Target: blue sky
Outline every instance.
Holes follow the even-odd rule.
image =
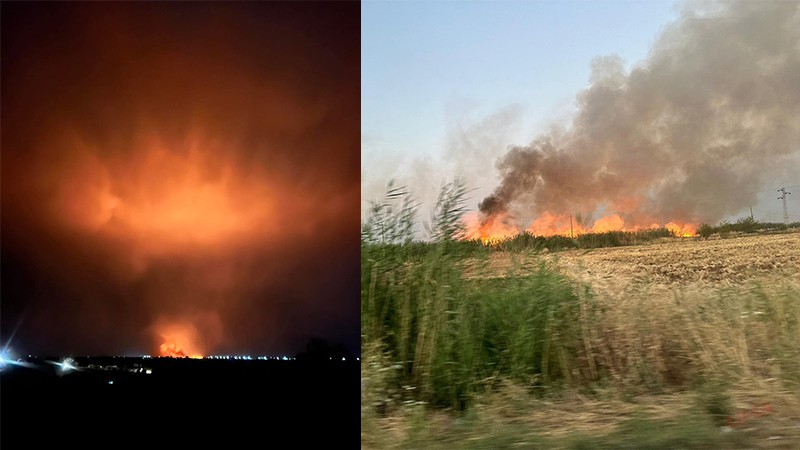
[[[660,1],[366,1],[362,5],[362,211],[368,200],[379,198],[388,179],[393,178],[412,187],[422,204],[423,217],[427,214],[441,183],[457,176],[466,176],[479,200],[496,186],[495,161],[509,145],[526,143],[553,124],[569,125],[576,94],[588,86],[592,60],[596,57],[613,54],[621,56],[629,68],[644,60],[663,27],[679,17],[681,2]],[[469,153],[457,144],[460,135],[469,135],[471,143],[480,147]],[[771,215],[781,211],[780,202],[774,200],[758,207]],[[764,191],[765,201],[773,195]]]
[[[429,207],[441,183],[459,175],[468,177],[477,198],[487,193],[494,187],[494,160],[508,144],[524,144],[551,124],[567,122],[571,114],[576,93],[587,86],[591,61],[596,56],[618,54],[630,65],[644,58],[661,28],[678,14],[672,2],[656,1],[368,1],[362,2],[362,201],[366,201],[380,196],[389,177],[412,186],[423,204],[423,212]],[[492,140],[497,148],[486,150],[485,175],[464,172],[453,166],[453,151],[448,152],[448,133],[475,125],[502,111],[506,111],[507,123]]]
[[[446,109],[450,103],[469,102],[487,112],[513,103],[521,105],[534,121],[548,120],[544,116],[553,109],[571,103],[576,92],[587,85],[591,59],[596,56],[615,53],[632,63],[645,57],[650,45],[662,26],[675,16],[672,2],[638,1],[503,1],[497,2],[475,1],[464,2],[442,1],[365,1],[362,5],[362,133],[379,138],[398,151],[430,154],[443,137]]]

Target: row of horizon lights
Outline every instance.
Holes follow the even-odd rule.
[[[254,358],[248,355],[210,355],[203,358],[206,359],[225,359],[232,360],[230,359],[241,360],[253,360]],[[262,356],[258,356],[254,359],[261,360],[293,360],[296,358],[292,357],[282,356],[283,357]]]
[[[232,360],[284,360],[282,361],[296,360],[296,357],[278,356],[261,356],[253,357],[249,355],[210,355],[202,357],[192,357],[199,359]],[[11,352],[7,349],[3,349],[0,353],[0,366],[10,363],[19,363],[10,354]],[[140,355],[141,358],[146,359],[150,359],[154,357],[151,355]],[[345,361],[348,359],[342,356],[341,360]],[[356,357],[355,360],[360,361],[360,357]],[[28,358],[33,358],[33,355],[28,355]],[[162,356],[157,356],[157,358],[165,358]],[[331,356],[329,359],[334,360]],[[173,358],[168,356],[167,358]]]
[[[284,360],[282,361],[296,360],[296,357],[278,356],[261,356],[253,357],[249,355],[207,355],[209,356],[197,357],[190,357],[188,358],[201,359],[230,360]],[[171,356],[158,356],[155,358],[176,358]],[[150,355],[141,355],[142,358],[154,358]],[[342,356],[341,360],[345,361],[348,359]],[[355,360],[360,361],[360,357],[356,357]],[[331,360],[334,358],[330,357],[328,358]]]
[[[254,358],[248,355],[242,355],[244,356],[236,355],[235,356],[229,355],[211,355],[209,356],[205,356],[204,359],[224,359],[247,360],[253,360]],[[296,357],[286,357],[288,356],[277,357],[259,356],[254,359],[261,360],[281,360],[285,361],[290,360],[296,360]],[[347,358],[343,357],[342,356],[341,360],[346,362]],[[354,358],[358,361],[360,361],[359,357]],[[334,358],[329,357],[330,361]]]

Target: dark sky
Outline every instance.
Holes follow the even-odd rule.
[[[359,351],[359,311],[360,5],[356,2],[223,2],[2,3],[2,276],[1,343],[27,354],[157,354],[162,350],[182,354],[289,354],[302,350],[312,335]]]

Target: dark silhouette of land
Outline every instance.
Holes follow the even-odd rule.
[[[55,358],[29,358],[22,360],[26,365],[6,365],[0,373],[0,446],[3,450],[72,442],[83,448],[115,447],[120,442],[140,443],[148,447],[160,448],[174,444],[185,449],[196,444],[206,448],[213,443],[223,444],[225,448],[305,448],[309,445],[354,448],[360,444],[360,364],[354,357],[347,360],[320,357],[291,360],[221,360],[174,358],[86,357],[74,359],[75,370],[64,371]]]

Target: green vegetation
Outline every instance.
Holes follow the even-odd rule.
[[[685,416],[673,421],[654,420],[646,417],[635,417],[623,422],[617,429],[610,433],[600,436],[587,436],[579,437],[569,443],[568,448],[581,449],[664,449],[698,449],[721,448],[735,448],[748,447],[746,437],[738,434],[728,435],[721,435],[708,416],[693,411]]]
[[[701,237],[705,239],[709,238],[715,231],[714,227],[706,223],[703,223],[698,227],[697,234]]]
[[[759,371],[780,374],[783,381],[800,383],[800,306],[798,290],[749,286],[720,290],[712,295],[680,296],[650,304],[643,301],[620,305],[611,311],[595,298],[589,288],[567,279],[542,261],[523,270],[524,276],[486,277],[465,277],[466,262],[449,254],[444,244],[424,254],[404,253],[401,246],[391,253],[381,246],[362,250],[362,331],[364,348],[374,349],[392,367],[387,389],[400,394],[386,402],[418,401],[463,411],[478,395],[492,392],[502,380],[511,380],[528,387],[530,393],[549,392],[563,388],[592,389],[599,384],[614,383],[632,394],[657,393],[673,388],[687,388],[705,380],[734,379]]]
[[[783,231],[793,228],[800,228],[800,222],[796,222],[788,224],[782,223],[760,222],[748,216],[739,219],[733,223],[722,221],[719,225],[715,226],[705,223],[701,224],[696,233],[703,238],[707,239],[714,234],[718,234],[722,238],[727,238],[733,233],[751,233],[773,231]]]
[[[644,412],[635,412],[624,417],[618,426],[600,433],[578,432],[553,436],[542,432],[533,424],[517,420],[497,420],[497,411],[486,413],[469,413],[454,419],[427,414],[420,407],[410,407],[401,419],[411,431],[400,441],[371,428],[362,431],[366,438],[366,448],[387,448],[418,449],[422,448],[473,449],[588,449],[721,449],[753,448],[752,438],[741,432],[721,433],[706,415],[696,410],[689,410],[681,417],[666,420]]]
[[[487,246],[478,241],[461,241],[453,218],[460,215],[464,189],[457,184],[446,185],[429,229],[435,242],[415,242],[405,233],[413,228],[413,203],[405,190],[393,198],[401,208],[386,202],[373,206],[380,217],[368,220],[361,251],[362,407],[363,448],[729,448],[748,445],[748,436],[739,431],[719,432],[733,412],[732,386],[771,385],[785,392],[800,392],[800,290],[794,285],[743,284],[701,292],[674,289],[669,296],[650,294],[647,289],[629,293],[623,302],[608,302],[589,287],[559,273],[539,251],[634,244],[671,236],[666,230],[546,238],[524,234]],[[551,435],[534,413],[576,395],[584,402],[613,402],[623,414],[615,422],[566,436]],[[634,400],[641,397],[662,399],[680,396],[685,407],[669,417],[639,412]],[[518,265],[506,273],[490,272],[490,255],[501,250],[518,255]],[[760,229],[755,221],[739,221],[718,227],[700,226],[701,237],[706,231]],[[574,414],[568,418],[582,424],[582,415]]]
[[[370,202],[370,211],[367,221],[362,225],[361,238],[362,244],[375,245],[398,244],[406,244],[413,241],[413,229],[419,205],[415,201],[409,191],[404,187],[394,187],[394,181],[390,181],[387,188],[387,193],[382,202]]]
[[[466,211],[465,200],[467,192],[466,183],[463,179],[458,179],[453,182],[444,184],[441,189],[431,219],[431,224],[427,226],[430,235],[433,241],[438,242],[460,240],[464,237],[465,231],[465,226],[462,220],[462,215]]]
[[[579,321],[582,313],[592,314],[594,309],[588,296],[580,297],[569,280],[542,264],[532,270],[529,276],[504,279],[464,279],[462,265],[447,252],[447,245],[440,244],[435,249],[421,256],[399,252],[390,255],[383,247],[362,249],[362,327],[365,343],[379,343],[386,355],[397,367],[394,389],[411,385],[414,399],[440,406],[464,409],[475,395],[488,391],[498,379],[510,378],[534,386],[570,381],[573,376],[571,370],[583,347]]]
[[[665,228],[658,228],[635,231],[611,231],[599,233],[589,233],[578,235],[575,239],[560,235],[546,236],[537,236],[528,232],[524,232],[508,238],[488,243],[493,250],[519,252],[530,250],[539,251],[546,249],[550,251],[555,251],[574,248],[585,249],[643,244],[661,238],[674,237],[673,233]]]

